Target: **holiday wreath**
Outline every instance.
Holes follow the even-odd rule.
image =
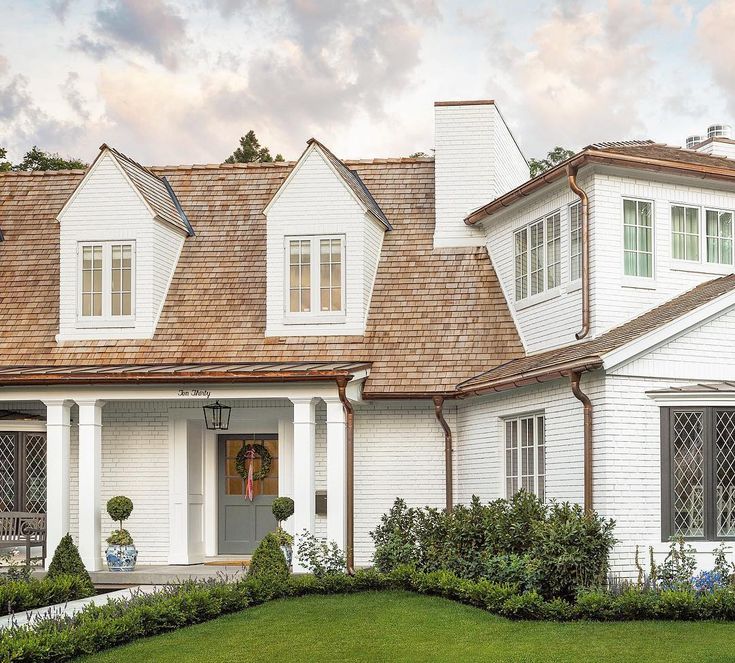
[[[253,460],[255,456],[259,457],[261,461],[261,467],[258,471],[254,471],[251,478],[255,481],[263,479],[267,477],[271,468],[272,457],[270,453],[264,445],[260,444],[248,444],[242,446],[237,455],[235,461],[236,472],[247,482],[248,476],[247,460]],[[248,452],[252,452],[249,457]]]

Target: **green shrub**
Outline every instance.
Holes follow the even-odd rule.
[[[0,615],[5,615],[57,604],[90,596],[94,594],[94,589],[82,577],[67,575],[59,575],[41,579],[33,578],[26,580],[18,580],[3,582],[0,586]]]
[[[690,545],[686,543],[684,537],[680,536],[671,541],[669,551],[663,563],[658,567],[657,572],[661,588],[669,590],[681,590],[686,591],[692,589],[692,578],[697,566],[695,554],[696,550]]]
[[[375,568],[384,573],[389,573],[404,565],[415,564],[416,560],[416,543],[414,531],[415,515],[415,510],[407,507],[404,500],[397,498],[388,513],[382,516],[380,524],[370,533],[375,545],[374,560]]]
[[[279,539],[275,534],[271,532],[264,537],[259,544],[253,554],[249,568],[248,576],[255,578],[266,578],[266,577],[286,580],[289,575],[289,571],[284,554],[280,547]]]
[[[563,622],[572,620],[578,618],[578,614],[576,606],[563,599],[556,598],[544,603],[542,610],[542,618],[551,621]]]
[[[522,620],[540,619],[544,613],[544,600],[535,590],[521,594],[512,596],[503,603],[501,611],[502,615],[511,619]]]
[[[730,588],[724,588],[702,595],[699,600],[699,615],[702,619],[725,620],[735,620],[735,591]]]
[[[108,514],[111,519],[120,523],[120,528],[121,530],[123,521],[129,518],[133,510],[133,503],[128,497],[122,496],[116,496],[109,499],[106,506]]]
[[[294,500],[289,497],[283,496],[275,498],[272,505],[272,512],[276,520],[279,524],[293,515],[295,507]]]
[[[576,605],[576,610],[579,617],[585,619],[604,621],[613,619],[617,617],[615,599],[611,594],[602,590],[586,590],[580,592],[577,598]]]
[[[306,529],[298,537],[297,552],[299,563],[310,572],[319,577],[331,574],[343,573],[346,569],[346,562],[344,553],[334,541],[328,542],[320,540]]]
[[[658,596],[657,592],[646,589],[629,588],[614,598],[615,610],[619,619],[628,620],[651,619],[656,616],[658,609]]]
[[[119,530],[114,530],[106,540],[107,544],[113,546],[115,545],[120,546],[128,546],[133,544],[133,540],[129,532],[125,529],[117,529]]]
[[[485,564],[484,577],[493,582],[501,584],[510,584],[515,585],[522,589],[528,588],[529,580],[529,572],[528,568],[529,562],[528,555],[511,554],[497,555],[491,556],[486,559]]]
[[[480,606],[493,613],[501,613],[505,602],[518,594],[516,588],[506,585],[500,585],[484,580],[482,580],[476,583],[471,596],[473,604]]]
[[[91,592],[93,588],[91,579],[82,561],[77,548],[72,539],[71,535],[67,533],[60,541],[55,551],[47,570],[46,578],[52,579],[64,575],[69,575],[78,577]]]
[[[665,619],[678,620],[690,620],[698,617],[699,602],[695,593],[690,590],[665,590],[659,593],[658,600],[658,617]]]

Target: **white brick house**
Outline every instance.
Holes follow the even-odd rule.
[[[535,180],[494,102],[437,102],[435,157],[342,162],[313,138],[297,163],[145,168],[105,144],[88,172],[0,173],[0,511],[45,510],[51,551],[65,532],[72,532],[89,569],[101,569],[108,522],[103,503],[117,493],[132,497],[136,508],[128,524],[144,564],[193,564],[247,554],[274,525],[269,507],[276,494],[293,496],[297,511],[286,525],[295,533],[305,528],[339,542],[357,567],[371,563],[371,531],[397,496],[417,505],[442,507],[478,496],[489,501],[525,488],[551,499],[575,501],[617,520],[614,569],[631,574],[636,546],[651,546],[662,556],[672,533],[690,537],[706,563],[718,542],[735,538],[735,276],[733,238],[735,163],[726,157],[732,141],[715,137],[687,150],[648,142],[594,144]],[[237,452],[254,444],[267,448],[274,461],[250,500],[235,464]],[[207,430],[202,407],[218,402],[232,409],[227,429]]]

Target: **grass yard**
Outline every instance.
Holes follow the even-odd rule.
[[[213,663],[263,661],[462,661],[545,663],[560,661],[659,661],[670,663],[681,661],[712,662],[735,661],[735,624],[706,622],[551,623],[547,622],[512,622],[477,609],[444,599],[401,592],[384,592],[346,595],[312,596],[275,601],[203,624],[143,640],[96,655],[78,659],[79,663],[118,663],[123,660],[150,663]]]

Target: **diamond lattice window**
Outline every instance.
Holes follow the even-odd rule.
[[[704,535],[703,440],[703,414],[699,412],[678,412],[674,414],[673,437],[673,466],[674,500],[673,516],[675,533],[690,537],[700,537]]]
[[[13,511],[15,506],[16,486],[15,482],[16,462],[16,437],[15,433],[0,433],[0,511]]]
[[[46,437],[42,434],[36,435],[26,435],[25,444],[25,470],[26,510],[35,513],[45,513],[46,509]]]
[[[735,536],[735,411],[721,411],[716,413],[715,432],[716,491],[717,531],[718,536]]]

